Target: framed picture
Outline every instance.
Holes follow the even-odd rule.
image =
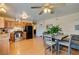
[[[79,30],[79,25],[75,25],[75,30]]]

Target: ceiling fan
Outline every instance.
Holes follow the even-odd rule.
[[[64,6],[64,3],[46,3],[41,6],[32,7],[30,8],[35,9],[40,8],[42,10],[39,12],[39,16],[40,15],[44,13],[48,13],[53,14],[54,13],[54,9],[58,7]]]

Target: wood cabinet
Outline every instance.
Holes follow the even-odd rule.
[[[11,18],[4,17],[0,17],[0,28],[11,28],[16,25],[14,25],[15,21],[14,23],[15,20]]]
[[[5,27],[8,28],[13,28],[15,26],[15,22],[11,21],[5,21]]]
[[[0,17],[0,28],[4,28],[5,27],[4,24],[4,18]]]
[[[12,21],[5,21],[5,27],[9,28],[18,27],[23,27],[27,26],[32,25],[32,23],[24,22]]]
[[[15,41],[14,36],[14,32],[12,32],[11,34],[10,32],[10,37],[9,41]]]

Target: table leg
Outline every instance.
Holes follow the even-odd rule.
[[[59,55],[59,47],[58,40],[56,40],[56,55]]]

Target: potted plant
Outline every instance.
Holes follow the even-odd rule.
[[[48,27],[47,32],[48,34],[57,35],[61,30],[62,29],[58,26],[60,25],[53,25],[50,27]]]

